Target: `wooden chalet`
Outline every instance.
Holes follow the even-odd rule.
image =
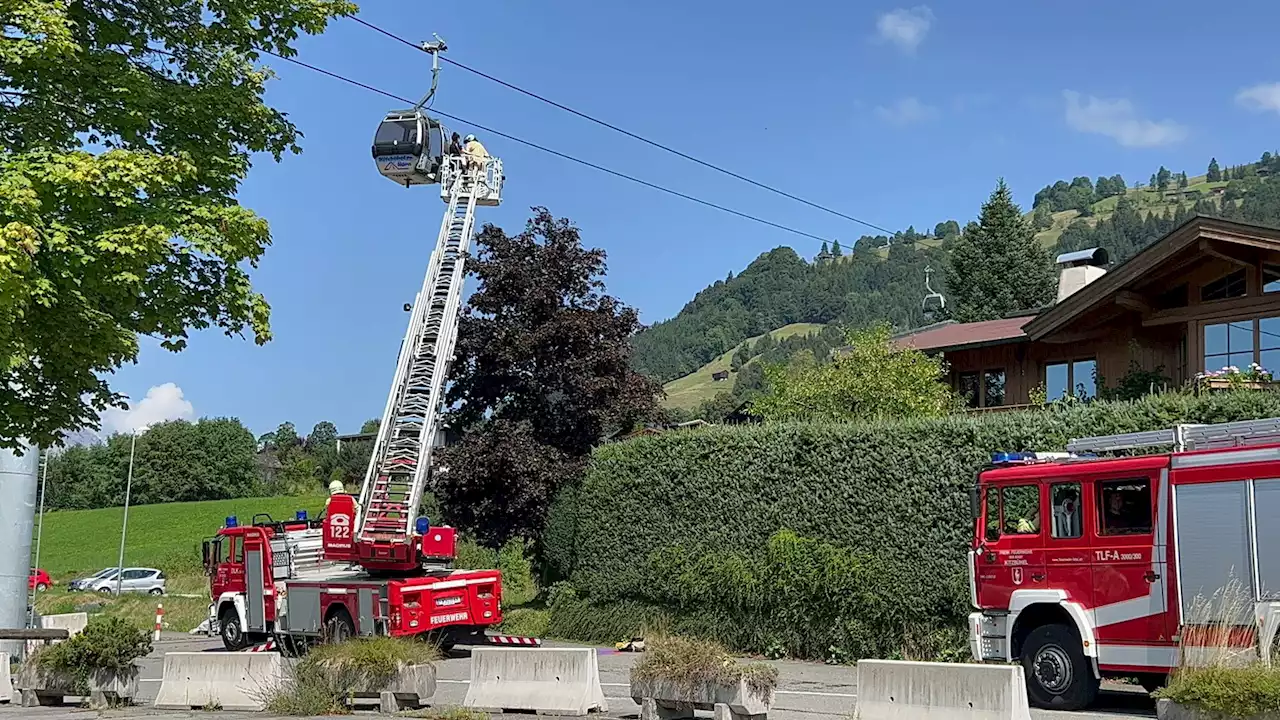
[[[1060,280],[1057,303],[1036,313],[976,323],[937,323],[897,337],[897,343],[931,353],[941,353],[949,365],[950,380],[976,410],[1029,404],[1033,390],[1042,384],[1049,401],[1070,394],[1089,398],[1097,395],[1099,382],[1112,387],[1133,368],[1158,372],[1180,386],[1200,373],[1234,366],[1244,371],[1254,362],[1280,375],[1280,230],[1196,215],[1128,260],[1108,270],[1105,251],[1095,250],[1059,256]]]

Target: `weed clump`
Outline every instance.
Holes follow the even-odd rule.
[[[376,637],[314,647],[295,667],[280,687],[267,689],[265,700],[266,709],[273,714],[294,716],[349,714],[349,700],[355,693],[367,688],[383,687],[392,681],[402,666],[434,663],[442,657],[438,647],[409,639]]]
[[[665,637],[646,641],[646,653],[631,669],[631,682],[651,683],[657,681],[671,682],[682,692],[692,692],[704,685],[731,685],[745,679],[749,693],[758,698],[769,698],[775,690],[778,678],[777,668],[763,663],[741,664],[720,645],[712,642],[679,637]]]

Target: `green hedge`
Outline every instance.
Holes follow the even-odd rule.
[[[618,641],[660,616],[676,629],[717,639],[737,649],[812,657],[946,655],[956,650],[968,605],[964,559],[971,533],[968,494],[976,470],[997,450],[1059,450],[1073,437],[1166,428],[1180,422],[1218,422],[1280,415],[1280,393],[1236,392],[1198,397],[1175,392],[1128,403],[1099,403],[995,414],[954,416],[938,420],[856,424],[795,424],[725,427],[667,433],[602,447],[596,452],[583,484],[557,497],[541,546],[552,573],[570,580],[577,594],[552,607],[551,627],[556,635]]]

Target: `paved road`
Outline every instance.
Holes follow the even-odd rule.
[[[852,717],[856,702],[856,674],[854,668],[795,661],[773,661],[780,673],[779,689],[771,716],[772,720],[846,720]],[[1097,708],[1088,712],[1076,713],[1033,711],[1032,716],[1038,720],[1062,719],[1077,720],[1119,720],[1154,717],[1154,704],[1144,693],[1117,687],[1104,692]],[[638,716],[639,708],[629,697],[628,671],[638,655],[601,650],[599,661],[602,686],[609,703],[609,717],[633,718]],[[140,702],[149,704],[157,694],[164,652],[218,650],[222,648],[218,640],[167,633],[150,656],[141,661]],[[439,706],[460,705],[466,693],[470,660],[462,653],[440,663],[438,670],[438,688],[432,704]],[[265,718],[259,714],[155,711],[145,707],[107,712],[103,716],[125,718],[144,717],[156,720],[198,719],[239,720],[243,718]],[[17,720],[29,717],[39,720],[84,720],[90,716],[82,710],[49,708],[25,709],[14,706],[0,706],[0,720]]]

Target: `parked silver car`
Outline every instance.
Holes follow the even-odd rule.
[[[67,585],[68,591],[82,591],[86,590],[98,580],[108,575],[114,576],[117,568],[113,567],[109,567],[101,570],[91,575],[71,580]]]
[[[166,591],[166,578],[162,571],[152,568],[124,568],[120,578],[119,586],[122,593],[148,593],[154,595],[163,595]],[[101,573],[94,577],[87,579],[79,589],[86,591],[106,593],[115,593],[117,586],[117,573],[115,568],[110,568],[105,574]]]

